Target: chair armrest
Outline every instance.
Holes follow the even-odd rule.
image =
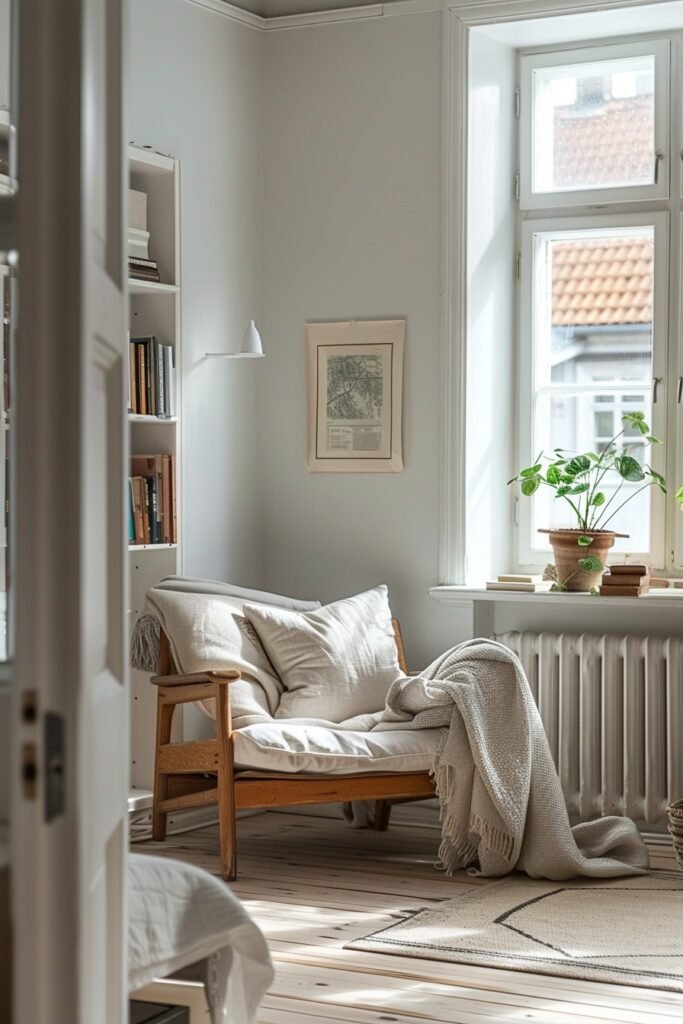
[[[230,670],[213,670],[187,674],[158,675],[151,677],[150,681],[153,685],[166,687],[191,685],[197,683],[202,684],[215,683],[228,685],[240,679],[241,675],[238,671]]]

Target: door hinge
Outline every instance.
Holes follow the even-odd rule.
[[[521,279],[521,253],[517,252],[515,255],[515,279],[520,282]]]
[[[520,200],[520,171],[516,171],[514,178],[514,196],[516,200]]]
[[[519,120],[521,113],[521,87],[517,86],[515,89],[514,100],[514,107],[515,117]]]

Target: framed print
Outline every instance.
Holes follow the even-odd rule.
[[[405,320],[384,321],[352,321],[329,323],[308,323],[307,328],[308,423],[308,446],[307,469],[313,472],[397,472],[403,469],[402,444],[402,387]]]

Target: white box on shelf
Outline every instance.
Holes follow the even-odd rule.
[[[129,227],[128,232],[128,257],[136,257],[140,259],[149,259],[149,239],[150,235],[148,231]]]
[[[129,214],[128,221],[129,227],[143,231],[147,231],[147,193],[134,189],[129,189]]]

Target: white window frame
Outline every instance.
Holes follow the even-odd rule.
[[[537,399],[536,354],[534,341],[535,297],[536,282],[534,252],[541,240],[561,234],[564,238],[584,237],[587,230],[626,229],[647,226],[654,226],[654,263],[655,267],[653,313],[653,376],[665,380],[668,357],[669,257],[669,214],[665,211],[643,213],[596,214],[589,216],[561,215],[547,218],[524,220],[521,231],[520,343],[518,347],[518,466],[530,465],[537,452],[534,448],[534,405]],[[549,544],[533,534],[533,500],[517,497],[518,559],[520,567],[533,568],[551,561]],[[633,556],[659,568],[665,566],[665,499],[657,488],[651,488],[651,549],[646,552],[630,552]],[[667,430],[667,390],[663,383],[658,389],[651,427],[656,436],[664,437]],[[661,446],[653,446],[650,452],[653,469],[666,474],[666,454]],[[546,386],[542,390],[581,391],[581,385]],[[644,391],[647,387],[629,385],[625,390]],[[586,391],[597,393],[600,387],[584,386]]]
[[[670,120],[669,104],[670,82],[670,39],[659,39],[575,48],[565,46],[561,51],[525,54],[520,59],[520,210],[532,210],[584,206],[591,204],[614,204],[668,199],[669,193],[669,167],[671,154],[669,150]],[[655,110],[653,166],[658,163],[657,182],[649,185],[605,187],[594,189],[578,189],[537,192],[533,191],[533,112],[534,72],[539,69],[561,66],[573,67],[578,65],[653,54],[655,62]],[[661,159],[656,161],[657,152],[662,154]]]

